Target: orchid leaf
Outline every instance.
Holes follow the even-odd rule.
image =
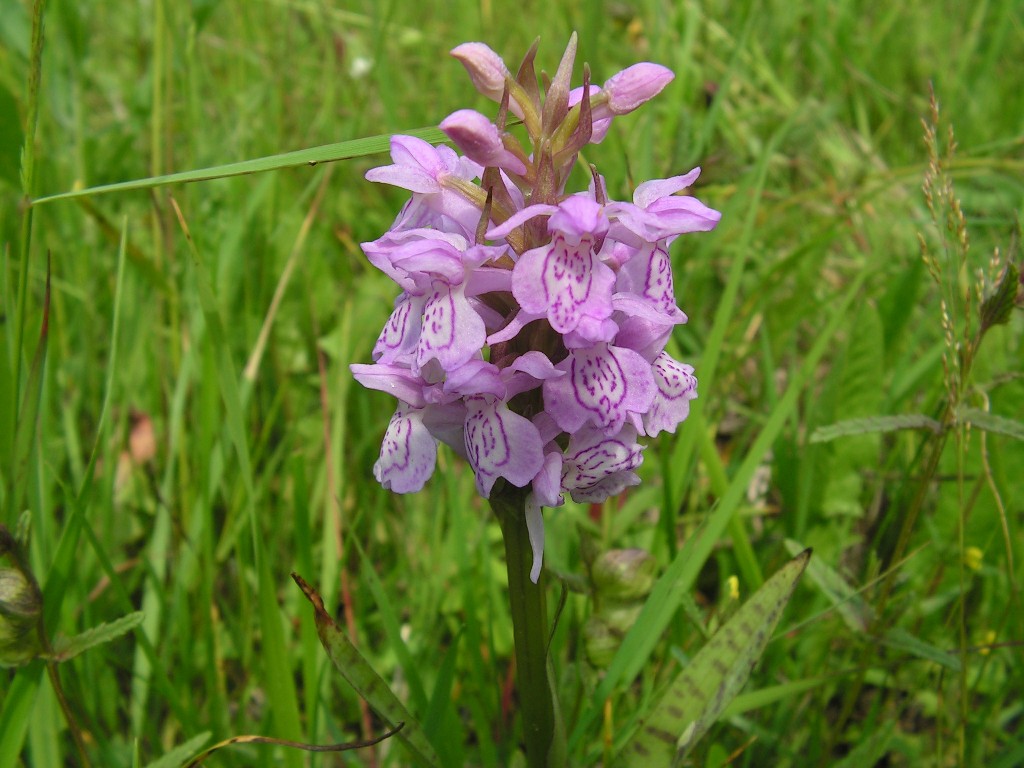
[[[652,765],[669,765],[684,758],[692,747],[718,719],[722,712],[741,690],[768,642],[794,589],[810,558],[810,548],[789,562],[766,582],[706,644],[671,686],[627,745],[622,755],[626,768],[645,768]]]

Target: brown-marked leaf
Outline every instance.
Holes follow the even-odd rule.
[[[741,690],[770,638],[810,557],[808,548],[772,576],[707,643],[678,677],[626,746],[622,754],[622,763],[629,768],[646,768],[657,765],[670,765],[682,759],[718,718],[724,709]]]

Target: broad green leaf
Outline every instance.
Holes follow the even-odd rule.
[[[94,647],[111,641],[125,634],[141,624],[145,614],[140,611],[136,611],[111,622],[106,622],[70,638],[61,639],[55,643],[54,652],[55,660],[64,662]]]
[[[810,436],[810,443],[818,443],[829,442],[841,437],[874,433],[883,433],[906,429],[928,429],[937,434],[941,431],[942,426],[940,422],[922,414],[904,414],[900,415],[877,416],[844,420],[822,427],[817,428]]]
[[[674,682],[622,752],[626,768],[647,768],[653,765],[668,765],[683,758],[714,723],[744,685],[770,638],[811,555],[809,548],[787,564],[769,579],[706,644]]]
[[[857,591],[837,572],[826,563],[816,558],[808,566],[807,575],[828,599],[843,618],[849,628],[855,632],[864,633],[874,618],[872,608],[866,604]],[[798,542],[787,539],[785,545],[790,554],[795,556],[806,548]]]
[[[111,193],[153,188],[172,184],[205,181],[221,178],[266,172],[305,165],[309,166],[387,152],[390,147],[391,134],[352,140],[211,167],[110,184],[40,197],[32,201],[33,206],[59,201]],[[436,126],[405,131],[402,135],[409,135],[434,143],[445,141],[445,136]]]
[[[418,765],[435,767],[440,764],[438,758],[420,726],[382,678],[359,651],[327,612],[319,595],[300,575],[293,573],[292,577],[312,604],[317,631],[322,644],[335,667],[385,722],[388,726],[393,728],[404,722],[404,726],[398,733],[398,737],[407,747]]]
[[[979,409],[973,408],[963,409],[959,416],[960,420],[965,421],[978,428],[989,432],[1003,435],[1024,441],[1024,423]]]

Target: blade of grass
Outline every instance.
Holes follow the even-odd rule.
[[[268,696],[274,719],[283,738],[300,741],[302,732],[299,718],[298,699],[283,630],[280,608],[277,601],[277,591],[263,547],[255,512],[256,491],[243,414],[243,400],[248,391],[240,391],[238,379],[220,314],[208,275],[201,261],[189,228],[177,202],[172,197],[170,201],[193,256],[201,308],[218,363],[217,368],[221,396],[227,415],[227,430],[235,451],[245,495],[244,505],[250,525],[254,562],[258,580],[258,609],[264,645],[263,654],[266,663]],[[290,766],[301,768],[302,757],[293,751],[287,751],[284,758]]]
[[[28,727],[45,666],[43,662],[37,660],[18,670],[4,695],[3,709],[0,713],[0,768],[14,768],[21,764],[20,755]]]
[[[409,687],[411,702],[414,711],[418,713],[426,712],[427,707],[427,698],[424,685],[417,666],[406,644],[402,638],[398,617],[385,590],[370,562],[354,537],[353,540],[361,556],[361,577],[364,585],[368,587],[373,598],[377,614],[383,624],[389,647],[396,656]]]
[[[26,123],[22,153],[21,178],[23,199],[29,201],[35,192],[35,157],[43,47],[43,31],[45,0],[35,0],[32,11],[32,26],[27,88]],[[28,279],[30,259],[33,212],[30,206],[23,211],[20,237],[18,290],[17,297],[17,321],[15,335],[14,353],[13,408],[17,412],[22,370],[23,348],[28,300]],[[11,514],[10,523],[19,511],[15,510]]]
[[[32,200],[30,208],[52,202],[126,191],[155,188],[172,184],[187,183],[251,174],[356,158],[388,151],[391,134],[387,134],[334,143],[317,147],[282,153],[255,159],[224,164],[207,168],[173,173],[43,196]],[[436,144],[448,139],[436,126],[407,130],[403,135],[410,135]]]
[[[463,737],[460,720],[454,711],[452,699],[452,689],[457,670],[458,651],[462,635],[461,631],[452,640],[441,662],[429,704],[424,714],[423,728],[437,751],[443,765],[447,768],[457,768],[466,764],[463,748]]]

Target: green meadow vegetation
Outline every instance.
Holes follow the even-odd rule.
[[[386,134],[431,128],[459,107],[495,114],[447,52],[462,41],[486,41],[513,68],[539,34],[538,65],[552,72],[573,29],[597,84],[636,61],[657,61],[677,73],[668,89],[584,152],[621,200],[640,182],[704,168],[693,194],[724,215],[715,232],[682,237],[672,247],[677,300],[690,322],[676,330],[668,351],[695,366],[701,392],[687,421],[646,448],[642,484],[606,504],[546,510],[550,652],[571,766],[610,766],[662,694],[744,601],[807,546],[814,553],[750,679],[685,759],[692,766],[1016,766],[1024,764],[1024,317],[1019,279],[1024,183],[1024,25],[1017,0],[900,3],[745,0],[524,3],[274,0],[150,0],[142,3],[0,0],[0,521],[10,534],[0,540],[0,766],[180,766],[218,741],[249,734],[320,745],[371,740],[390,730],[329,659],[295,572],[321,594],[327,611],[419,725],[442,767],[523,765],[501,533],[468,468],[447,449],[425,490],[403,497],[383,490],[371,475],[394,399],[355,384],[347,366],[366,361],[395,298],[394,284],[367,262],[358,245],[385,232],[407,196],[362,176],[388,160]],[[326,754],[246,740],[211,755],[205,766],[402,766],[416,763],[395,737],[376,746]],[[588,568],[603,552],[646,549],[660,578],[645,603],[614,607],[594,600]],[[268,157],[256,173],[157,185],[154,177]],[[615,629],[614,609],[627,611],[633,630]],[[347,143],[298,158],[281,153]],[[33,573],[42,593],[14,574]],[[135,188],[97,189],[137,179]]]

